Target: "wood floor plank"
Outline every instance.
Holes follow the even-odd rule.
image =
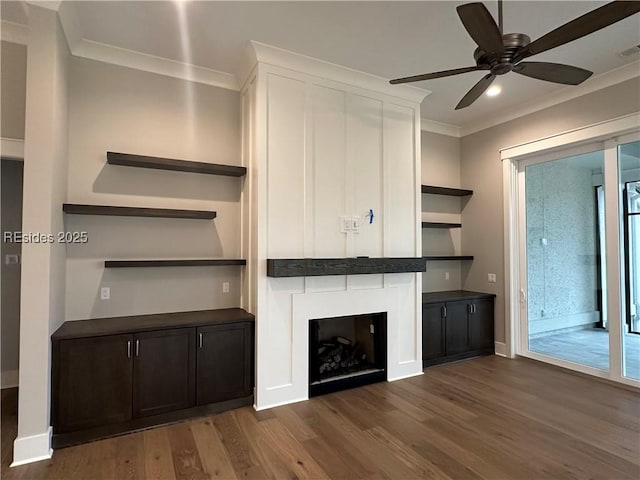
[[[276,417],[299,442],[303,442],[312,439],[317,438],[317,434],[297,415],[293,409],[289,408],[275,408],[273,411]]]
[[[211,419],[207,418],[198,421],[194,421],[191,425],[191,430],[206,474],[212,479],[236,480],[238,478],[222,443],[212,423]]]
[[[314,399],[313,406],[325,419],[337,429],[341,431],[347,442],[342,447],[357,451],[371,466],[389,478],[412,478],[415,474],[382,443],[373,438],[355,425],[340,411],[336,401],[339,397],[326,396],[324,399],[320,397]]]
[[[428,479],[454,480],[437,466],[427,460],[403,442],[381,427],[374,427],[366,432],[379,442],[378,443],[384,444],[388,449],[410,469],[414,472],[415,478]]]
[[[632,391],[525,359],[507,359],[490,356],[425,369],[424,375],[393,382],[384,382],[259,412],[247,407],[209,417],[55,451],[51,459],[9,469],[13,439],[16,433],[16,414],[4,400],[10,393],[2,391],[2,427],[1,475],[3,480],[187,479],[285,479],[406,480],[421,479],[466,480],[551,480],[566,479],[637,480],[640,476],[640,391]]]
[[[151,429],[143,432],[143,440],[145,460],[145,474],[147,479],[158,480],[176,480],[174,468],[170,441],[169,441],[167,427],[160,429]]]
[[[323,438],[316,436],[301,443],[307,452],[326,473],[329,478],[336,480],[351,480],[360,478],[362,472],[357,465],[345,461],[334,444],[330,444]]]
[[[226,412],[212,417],[212,422],[215,427],[229,459],[238,477],[241,478],[261,480],[269,477],[265,470],[256,459],[256,454],[252,452],[249,446],[249,441],[241,431],[238,425],[234,419],[231,412]]]
[[[419,422],[423,422],[434,417],[434,415],[424,411],[414,404],[399,395],[390,391],[385,384],[381,383],[368,386],[367,388],[375,395],[376,399],[379,397],[383,398],[390,403],[394,405],[395,409],[400,410],[410,417]]]
[[[295,478],[294,470],[287,460],[280,455],[278,450],[271,443],[266,441],[265,435],[262,426],[263,422],[259,422],[252,412],[245,410],[233,411],[233,418],[246,438],[251,449],[255,454],[257,461],[262,467],[270,478],[274,479],[285,478]]]
[[[348,444],[348,440],[341,430],[330,423],[311,406],[317,403],[316,398],[308,402],[307,401],[301,409],[302,404],[294,405],[297,415],[303,415],[304,421],[317,435],[317,438],[322,440],[327,447],[330,454],[356,472],[352,478],[367,478],[375,474],[377,470],[371,463],[356,450],[344,447]],[[330,468],[321,461],[327,458],[321,454],[315,456],[316,460],[327,472]]]
[[[144,480],[146,477],[145,470],[144,447],[144,439],[142,433],[134,433],[134,434],[117,437],[114,439],[115,443],[115,478],[125,480]]]
[[[317,479],[321,480],[330,478],[322,468],[304,448],[282,424],[276,419],[262,422],[261,426],[265,434],[263,438],[270,445],[277,445],[277,451],[279,455],[292,468],[295,478],[302,479]]]
[[[211,477],[204,470],[197,446],[194,439],[190,423],[178,423],[167,428],[167,434],[170,443],[175,476],[177,480],[207,480]]]
[[[638,460],[638,434],[630,429],[623,428],[592,415],[587,415],[572,408],[572,403],[559,404],[548,401],[541,401],[541,398],[514,390],[503,393],[518,397],[517,403],[502,396],[495,399],[492,392],[476,390],[476,395],[512,411],[522,411],[525,416],[543,423],[549,427],[589,443],[594,448],[598,448],[631,461]],[[456,387],[449,378],[448,387],[452,392],[451,397],[461,401],[463,387],[468,392],[470,388],[468,385]]]

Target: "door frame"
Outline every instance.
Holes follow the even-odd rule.
[[[521,355],[634,386],[640,387],[640,382],[622,376],[621,329],[619,322],[609,322],[610,367],[608,372],[522,350],[522,340],[526,331],[522,333],[521,318],[522,309],[526,307],[525,289],[522,284],[523,275],[521,258],[524,254],[519,231],[525,220],[517,209],[524,193],[519,181],[518,171],[522,162],[535,156],[538,161],[550,160],[562,156],[561,151],[571,149],[572,153],[593,150],[593,143],[602,142],[605,152],[604,178],[617,178],[617,137],[640,133],[639,112],[627,115],[500,150],[503,171],[504,239],[505,311],[505,328],[506,356],[512,358]],[[620,242],[618,189],[605,189],[605,212],[607,257],[607,278],[620,278]],[[607,310],[609,319],[619,318],[621,313],[621,286],[619,282],[611,282],[608,293]]]

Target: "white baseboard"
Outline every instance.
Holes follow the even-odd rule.
[[[497,342],[494,342],[495,355],[503,357],[508,357],[507,352],[507,347],[506,343],[495,341]]]
[[[52,428],[50,426],[45,433],[24,437],[18,437],[14,442],[14,454],[13,461],[10,466],[13,467],[44,460],[51,458],[53,451],[51,447]]]
[[[17,387],[19,383],[19,370],[9,370],[7,371],[2,371],[0,374],[0,388],[3,389],[8,388]]]

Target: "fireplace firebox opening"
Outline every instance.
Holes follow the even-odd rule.
[[[315,396],[386,380],[387,356],[387,312],[380,312],[358,315],[310,320],[309,329],[309,397]]]

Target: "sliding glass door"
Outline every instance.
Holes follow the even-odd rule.
[[[609,337],[603,321],[602,297],[603,293],[602,270],[599,259],[604,240],[599,231],[599,208],[598,195],[603,196],[602,184],[604,157],[602,149],[543,162],[524,165],[525,188],[526,248],[527,315],[528,351],[605,371],[609,371]]]
[[[620,228],[622,232],[622,245],[623,261],[622,270],[624,279],[623,300],[622,345],[622,373],[624,377],[640,380],[640,140],[621,144],[617,148],[619,170],[620,204],[621,202]]]
[[[566,149],[558,153],[543,153],[517,162],[519,262],[520,310],[518,354],[603,377],[618,380],[640,380],[640,142],[636,134],[628,137]]]

